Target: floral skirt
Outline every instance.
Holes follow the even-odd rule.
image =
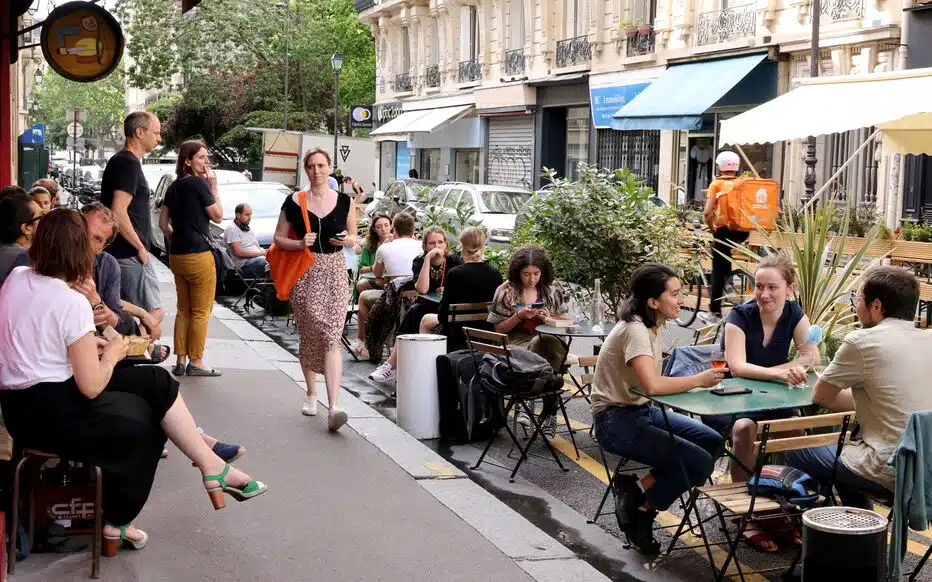
[[[292,308],[300,338],[299,357],[302,368],[318,373],[323,373],[326,354],[338,343],[342,335],[347,311],[349,287],[344,255],[340,252],[327,254],[314,253],[315,263],[296,283],[291,292]]]

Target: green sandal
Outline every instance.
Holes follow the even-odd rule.
[[[216,511],[225,507],[225,502],[224,493],[228,494],[239,502],[242,502],[262,494],[268,491],[266,485],[260,481],[254,480],[249,481],[245,487],[239,488],[228,486],[225,481],[225,478],[230,471],[231,465],[226,464],[223,472],[218,475],[207,475],[202,478],[203,482],[217,481],[221,486],[206,490]]]
[[[121,545],[126,548],[137,550],[141,550],[147,545],[148,539],[148,535],[142,530],[137,528],[137,531],[142,535],[142,539],[137,541],[126,537],[126,531],[132,524],[120,526],[108,523],[106,524],[117,528],[121,531],[119,536],[103,536],[102,555],[106,557],[114,557]]]

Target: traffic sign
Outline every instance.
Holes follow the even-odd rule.
[[[67,148],[76,150],[77,151],[83,151],[85,148],[85,138],[80,138],[68,137],[66,143]]]
[[[66,132],[69,137],[75,138],[79,138],[83,136],[84,132],[83,124],[77,123],[71,123],[66,126]]]
[[[79,123],[85,123],[87,118],[87,110],[82,108],[75,108],[67,110],[67,122],[72,123],[76,122]]]

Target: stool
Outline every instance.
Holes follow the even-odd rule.
[[[57,455],[27,448],[23,450],[22,455],[15,468],[13,486],[12,515],[12,528],[7,567],[7,572],[11,575],[15,574],[16,556],[16,548],[18,532],[22,472],[29,464],[32,469],[29,474],[29,501],[27,531],[28,538],[31,544],[34,538],[35,520],[35,492],[40,470],[49,460],[58,459]],[[96,579],[100,577],[100,554],[102,539],[102,514],[101,510],[102,496],[102,480],[100,467],[92,466],[95,484],[94,515],[94,524],[91,542],[92,559],[91,578]]]

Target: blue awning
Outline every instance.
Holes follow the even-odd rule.
[[[612,128],[618,130],[698,130],[702,125],[702,115],[733,89],[766,58],[766,53],[747,56],[678,65],[668,69],[629,103],[613,114]]]

